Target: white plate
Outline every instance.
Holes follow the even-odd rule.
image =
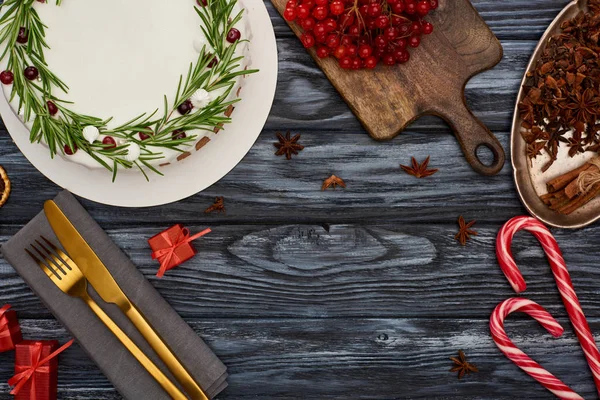
[[[25,156],[41,173],[58,185],[82,197],[104,204],[127,207],[140,207],[162,205],[183,199],[202,191],[222,178],[238,164],[254,144],[264,126],[272,105],[276,87],[278,67],[276,41],[269,15],[262,0],[244,0],[243,4],[252,34],[250,49],[251,68],[261,71],[246,78],[241,94],[242,100],[236,104],[231,123],[198,152],[179,162],[160,169],[166,176],[159,176],[149,171],[150,182],[147,182],[139,170],[120,171],[115,182],[111,182],[111,173],[104,169],[92,169],[66,160],[59,156],[51,158],[47,146],[29,143],[29,132],[4,98],[0,100],[0,113],[5,124],[14,141]]]

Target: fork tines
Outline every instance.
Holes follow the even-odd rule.
[[[43,236],[40,238],[47,244],[45,245],[37,239],[35,241],[37,245],[32,243],[31,247],[41,258],[39,258],[27,248],[25,250],[29,255],[44,271],[50,278],[56,278],[61,279],[61,275],[64,275],[72,269],[69,265],[70,258],[61,250],[50,241]]]

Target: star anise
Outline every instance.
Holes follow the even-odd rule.
[[[322,187],[322,191],[324,191],[330,187],[334,189],[338,186],[345,188],[346,186],[345,182],[340,178],[335,175],[331,175],[330,177],[324,180]]]
[[[224,204],[224,197],[220,196],[222,197],[216,197],[216,198],[213,204],[205,210],[205,213],[218,212],[223,213],[227,212],[226,211]]]
[[[428,165],[430,161],[430,155],[429,155],[420,165],[414,157],[412,157],[412,166],[400,165],[403,170],[407,173],[417,178],[422,178],[430,176],[438,172],[438,169],[428,169]]]
[[[292,159],[292,155],[298,155],[298,152],[303,150],[304,146],[296,142],[302,137],[299,133],[292,138],[289,130],[284,137],[280,132],[275,133],[279,141],[278,143],[274,143],[274,145],[278,150],[274,153],[278,156],[285,155],[288,160]]]
[[[523,87],[524,94],[518,105],[518,111],[522,119],[521,130],[524,139],[529,145],[527,149],[529,157],[534,157],[542,153],[550,156],[550,161],[543,166],[542,171],[547,170],[558,157],[559,146],[569,147],[568,155],[572,157],[583,152],[590,151],[598,152],[600,146],[596,146],[600,137],[600,130],[595,125],[600,116],[600,62],[598,61],[600,52],[600,0],[587,0],[588,10],[562,23],[560,27],[561,31],[551,37],[546,43],[539,58],[532,69],[526,73],[526,81]],[[585,134],[569,136],[572,131]],[[536,142],[545,142],[541,148]]]
[[[578,121],[583,122],[591,121],[592,123],[596,121],[594,117],[598,110],[598,99],[592,89],[587,89],[582,93],[576,92],[571,101],[565,107],[570,111],[566,114],[568,120],[571,119],[571,123],[573,124]]]
[[[466,361],[465,353],[460,349],[458,352],[458,357],[450,357],[454,364],[454,365],[450,370],[450,372],[458,372],[458,379],[460,379],[466,374],[479,372],[478,368],[474,365]]]
[[[529,159],[533,159],[537,157],[539,155],[541,155],[541,150],[543,150],[545,146],[545,142],[541,141],[543,142],[534,142],[527,145],[527,155]]]
[[[471,221],[467,224],[463,216],[459,216],[458,220],[459,228],[459,232],[455,235],[455,239],[459,241],[462,246],[465,246],[467,242],[470,238],[472,236],[478,235],[478,233],[470,228],[477,222],[475,220]]]

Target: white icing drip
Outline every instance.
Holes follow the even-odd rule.
[[[128,152],[125,158],[128,161],[133,162],[140,158],[141,152],[140,146],[137,143],[133,142],[129,143],[129,144],[127,148]]]
[[[201,109],[207,106],[212,100],[211,95],[204,89],[199,89],[192,95],[191,100],[193,105],[197,108]]]
[[[83,128],[83,132],[82,132],[85,139],[91,144],[100,136],[100,133],[97,127],[93,126],[87,126]]]

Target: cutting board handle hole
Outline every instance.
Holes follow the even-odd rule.
[[[491,167],[495,162],[498,158],[497,150],[485,143],[477,146],[475,153],[476,153],[476,156],[480,163],[487,167]]]

